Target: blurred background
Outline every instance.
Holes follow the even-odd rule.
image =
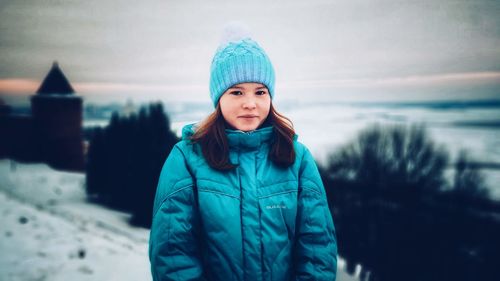
[[[1,0],[0,5],[0,230],[0,280],[151,280],[147,249],[153,197],[161,167],[184,125],[199,121],[213,111],[208,88],[210,63],[226,24],[231,21],[244,22],[273,61],[277,77],[275,107],[293,121],[300,141],[310,148],[320,168],[337,230],[339,255],[338,280],[500,280],[500,248],[500,47],[500,2],[496,1],[209,1],[73,1],[51,0],[25,1]]]

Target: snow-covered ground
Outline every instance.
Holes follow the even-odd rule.
[[[7,159],[1,159],[0,165],[0,280],[53,280],[58,281],[103,280],[114,281],[151,280],[149,259],[147,253],[148,247],[149,229],[132,227],[127,222],[130,215],[87,202],[84,188],[85,174],[56,171],[44,164],[23,164]],[[349,276],[344,271],[339,270],[338,281],[353,281],[358,279]],[[344,262],[340,259],[338,269],[343,268]]]
[[[0,160],[0,223],[1,227],[0,252],[0,280],[151,280],[147,255],[148,229],[131,227],[127,222],[129,215],[86,202],[83,186],[85,178],[83,174],[56,171],[43,164],[21,164],[8,160]]]

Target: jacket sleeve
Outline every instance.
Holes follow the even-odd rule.
[[[305,149],[299,172],[299,186],[298,205],[296,239],[295,243],[294,256],[295,280],[335,280],[337,269],[337,250],[336,235],[332,217],[329,209],[323,184],[316,164],[311,154],[307,148],[303,148]]]
[[[151,264],[151,270],[154,281],[179,280],[203,280],[203,269],[200,255],[199,242],[199,217],[196,213],[194,191],[194,181],[187,168],[185,158],[178,145],[174,146],[162,168],[156,192],[153,210],[153,216],[149,244],[149,257]]]

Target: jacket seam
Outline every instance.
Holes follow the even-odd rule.
[[[189,183],[179,188],[174,191],[173,191],[166,196],[165,197],[162,201],[162,203],[167,199],[173,196],[174,194],[179,192],[192,186],[193,184],[191,183]],[[174,186],[175,188],[175,185]]]
[[[184,162],[186,169],[190,175],[193,180],[194,180],[193,174],[189,165],[188,158],[186,155],[186,154],[180,146],[180,143],[182,142],[178,142],[175,146],[175,148],[177,148],[183,157]]]
[[[307,186],[302,186],[302,189],[311,191],[312,192],[318,194],[316,195],[321,195],[323,194],[319,191],[311,187]]]
[[[322,195],[322,192],[315,189],[321,189],[321,186],[319,186],[316,184],[315,184],[313,180],[307,177],[304,176],[302,177],[303,181],[306,180],[313,183],[313,184],[309,186],[310,185],[302,185],[303,190],[304,189],[307,189],[320,195]]]
[[[200,181],[200,180],[204,181],[208,181],[209,182],[218,184],[226,186],[230,186],[225,183],[216,181],[206,178],[199,178],[196,180]]]
[[[282,184],[290,182],[294,182],[297,180],[295,179],[291,180],[287,180],[279,182],[266,185],[262,185],[257,188],[260,189],[269,188],[273,186]]]
[[[201,191],[209,192],[213,193],[227,196],[240,200],[240,197],[236,195],[224,192],[223,191],[213,190],[209,188],[205,188],[200,186],[198,186],[198,190]],[[215,184],[221,185],[229,188],[231,186],[225,183],[214,181],[210,179],[207,179],[201,178],[197,180],[197,182],[202,181],[206,181]]]
[[[165,201],[172,197],[174,194],[189,188],[193,185],[190,183],[185,186],[178,189],[172,192],[166,196],[165,197],[160,204],[160,205],[153,215],[154,218],[155,216],[162,207],[164,205]]]
[[[211,190],[198,187],[200,188],[197,189],[201,192],[205,192],[217,194],[224,195],[239,200],[241,199],[237,196],[230,194],[218,191]]]
[[[294,192],[298,192],[299,191],[295,189],[291,189],[289,190],[281,191],[270,194],[259,196],[256,197],[259,199],[261,199],[271,197],[277,195],[290,193]]]

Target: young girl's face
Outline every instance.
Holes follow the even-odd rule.
[[[271,100],[268,89],[262,84],[258,83],[241,83],[233,86],[226,91],[221,97],[219,102],[223,117],[229,125],[235,129],[243,131],[251,131],[257,129],[266,119],[269,113],[270,109]]]

